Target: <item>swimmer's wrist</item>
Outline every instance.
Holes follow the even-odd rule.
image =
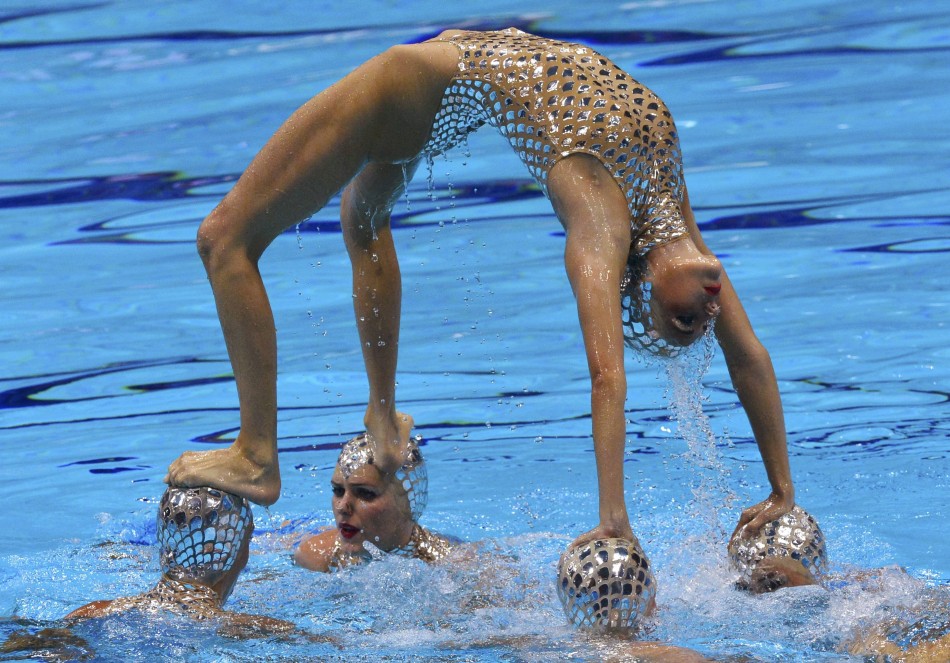
[[[795,490],[794,486],[790,480],[772,484],[772,492],[773,496],[786,503],[794,504],[795,498]]]

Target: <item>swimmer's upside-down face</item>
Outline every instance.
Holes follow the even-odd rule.
[[[652,288],[650,306],[653,325],[659,335],[666,341],[675,346],[689,346],[703,336],[720,311],[719,294],[721,289],[722,265],[716,257],[698,253],[680,258],[675,256],[656,265],[651,265],[650,279]]]
[[[384,551],[390,551],[405,545],[409,540],[414,526],[406,493],[401,483],[388,473],[382,473],[374,464],[366,463],[358,466],[347,476],[338,464],[331,479],[332,507],[337,526],[341,547],[344,552],[359,553],[364,551],[363,542],[368,542]]]

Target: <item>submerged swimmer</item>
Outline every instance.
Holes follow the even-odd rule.
[[[842,648],[852,655],[862,657],[865,661],[913,663],[947,663],[950,659],[950,592],[945,586],[933,590],[914,606],[890,611],[895,613],[867,626],[855,630]]]
[[[91,602],[65,615],[67,620],[98,618],[131,610],[176,612],[198,619],[220,618],[227,628],[267,634],[288,632],[294,630],[294,625],[281,620],[263,616],[228,612],[223,607],[248,559],[250,540],[254,528],[251,507],[244,498],[206,487],[186,488],[169,487],[162,496],[157,516],[157,533],[159,544],[159,558],[162,575],[155,587],[141,595]]]
[[[797,505],[791,512],[766,525],[746,539],[734,537],[729,546],[730,559],[740,573],[738,588],[757,594],[773,592],[785,588],[818,585],[828,588],[858,584],[864,588],[872,586],[875,579],[880,580],[888,576],[909,576],[897,566],[842,575],[829,573],[824,537],[816,520]],[[925,588],[912,606],[887,606],[889,614],[858,627],[838,645],[838,649],[870,661],[890,661],[908,663],[945,663],[950,660],[950,591],[943,587]]]
[[[574,543],[613,537],[634,538],[624,497],[623,452],[626,438],[624,344],[648,354],[672,355],[709,332],[713,321],[735,387],[759,447],[772,490],[768,498],[742,512],[736,531],[755,530],[793,508],[794,500],[781,403],[770,357],[756,336],[727,275],[699,234],[687,193],[677,132],[670,113],[660,98],[605,57],[583,45],[560,42],[510,29],[492,32],[446,31],[425,43],[393,46],[307,102],[277,131],[198,230],[198,248],[210,279],[237,386],[240,406],[240,432],[231,447],[205,452],[186,452],[170,466],[167,481],[174,485],[213,485],[267,506],[279,499],[280,483],[277,448],[276,339],[273,317],[257,262],[277,235],[322,208],[342,188],[341,225],[353,272],[353,304],[370,389],[363,424],[376,447],[376,467],[389,474],[402,464],[413,420],[396,410],[395,391],[401,305],[401,279],[390,226],[391,209],[421,161],[445,152],[485,122],[500,130],[541,185],[566,233],[565,266],[575,298],[591,379],[592,430],[599,489],[599,524]]]
[[[456,541],[430,531],[417,523],[427,500],[427,476],[424,462],[416,442],[410,439],[407,459],[395,473],[388,472],[377,464],[375,448],[364,434],[344,443],[331,480],[333,512],[337,527],[302,539],[294,553],[295,563],[307,569],[326,572],[371,559],[367,544],[382,552],[418,558],[429,563],[439,561],[450,553]]]

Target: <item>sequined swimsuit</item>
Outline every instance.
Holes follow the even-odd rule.
[[[423,153],[429,156],[445,152],[486,122],[500,130],[546,193],[548,172],[560,159],[580,152],[599,159],[617,182],[629,206],[635,254],[642,256],[653,247],[681,237],[687,232],[679,207],[684,195],[680,147],[672,117],[661,99],[605,57],[585,46],[543,38],[511,28],[493,32],[462,32],[443,39],[460,49],[458,71],[446,90]]]
[[[417,558],[429,563],[437,562],[445,558],[460,541],[428,530],[417,524],[413,528],[409,542],[404,546],[391,551],[389,553],[404,557]],[[341,541],[337,538],[330,553],[330,567],[338,569],[368,561],[373,557],[368,553],[356,553],[343,551]]]
[[[163,576],[155,587],[144,594],[116,599],[109,604],[103,614],[110,615],[136,609],[148,611],[167,610],[188,615],[196,619],[207,619],[223,615],[218,595],[210,588],[203,585],[182,582]]]

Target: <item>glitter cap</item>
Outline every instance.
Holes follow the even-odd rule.
[[[618,538],[594,540],[566,550],[561,556],[558,565],[557,593],[568,620],[577,627],[599,629],[635,627],[648,609],[655,595],[656,583],[645,554],[637,541]]]
[[[167,487],[161,499],[157,519],[157,530],[160,547],[159,557],[162,573],[177,580],[215,581],[214,576],[232,568],[247,537],[253,528],[253,518],[250,506],[244,498],[209,487],[185,488]]]
[[[407,454],[403,463],[396,471],[394,476],[403,488],[408,499],[412,520],[418,522],[427,504],[428,492],[428,484],[427,469],[417,439],[410,438],[407,448]],[[346,479],[361,466],[374,463],[374,445],[370,441],[368,435],[364,433],[345,442],[338,457],[338,465]]]

